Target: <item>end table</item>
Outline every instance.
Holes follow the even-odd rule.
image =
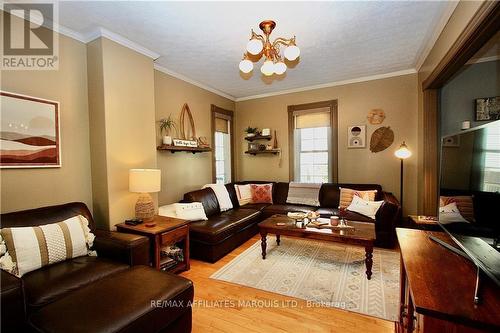
[[[146,227],[144,223],[135,226],[122,223],[116,225],[117,231],[127,233],[142,235],[148,237],[150,241],[152,263],[154,268],[175,273],[190,270],[189,245],[189,222],[185,220],[157,215],[152,218],[154,219],[146,221],[149,223],[153,222],[157,224],[152,227]],[[176,262],[172,262],[173,259],[165,253],[173,244],[181,248],[183,260]]]

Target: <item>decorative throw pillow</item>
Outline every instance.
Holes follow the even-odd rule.
[[[340,187],[340,193],[339,208],[346,208],[350,205],[352,201],[354,196],[357,196],[365,200],[370,201],[374,201],[376,196],[377,190],[372,190],[362,191]]]
[[[268,203],[272,204],[273,203],[272,198],[272,190],[273,186],[270,182],[270,184],[250,184],[252,197],[252,203]]]
[[[452,202],[448,204],[439,208],[439,222],[443,224],[455,223],[458,222],[465,223],[469,223],[460,213],[458,208],[456,202]]]
[[[376,214],[379,209],[384,202],[385,201],[373,201],[365,200],[358,196],[354,194],[351,204],[347,208],[347,210],[361,214],[371,218],[375,219]]]
[[[175,204],[163,205],[165,206],[160,206],[158,210],[158,215],[167,217],[171,217],[175,218],[177,217],[176,210],[176,204],[174,203]]]
[[[246,184],[248,185],[234,185],[238,201],[240,206],[242,206],[252,202],[252,193],[250,184]]]
[[[201,202],[193,202],[191,203],[176,203],[175,206],[176,217],[184,220],[193,221],[208,220],[202,204]]]
[[[88,255],[95,255],[95,252],[89,251],[93,243],[95,237],[91,232],[88,226],[88,220],[84,217],[80,215],[69,218],[61,222],[31,227],[20,227],[4,228],[0,230],[2,244],[6,245],[6,251],[0,259],[0,268],[20,277],[26,273],[33,271],[42,267],[76,257]]]
[[[473,196],[440,196],[440,207],[446,206],[451,203],[456,203],[459,212],[462,217],[471,222],[475,221],[474,217]]]

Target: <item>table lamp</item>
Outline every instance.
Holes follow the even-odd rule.
[[[157,169],[129,169],[129,191],[132,192],[141,193],[135,205],[135,214],[136,218],[145,219],[143,220],[151,219],[155,213],[155,207],[151,196],[149,193],[159,192],[161,188],[161,170]]]
[[[401,213],[403,210],[403,160],[409,158],[412,154],[410,150],[408,148],[404,141],[403,141],[399,148],[394,153],[396,157],[400,159],[401,163],[400,170],[400,195]]]

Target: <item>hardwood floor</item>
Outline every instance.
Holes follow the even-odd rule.
[[[195,289],[195,303],[193,307],[193,332],[226,332],[230,333],[245,332],[343,332],[348,333],[353,332],[394,332],[395,326],[394,322],[381,319],[339,309],[322,307],[318,308],[307,307],[307,302],[302,300],[243,286],[216,280],[208,278],[214,273],[261,238],[257,235],[213,265],[196,260],[191,260],[191,270],[180,275],[193,280]],[[241,305],[241,301],[251,305],[253,301],[262,305],[255,307]]]

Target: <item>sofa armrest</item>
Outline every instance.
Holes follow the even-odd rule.
[[[130,234],[118,232],[102,230],[95,230],[96,237],[94,241],[93,249],[97,251],[98,256],[99,256],[125,263],[131,266],[138,265],[149,265],[150,263],[149,251],[150,251],[149,239],[144,236]]]
[[[395,237],[395,228],[400,224],[401,216],[401,207],[399,202],[395,196],[391,193],[387,192],[382,192],[382,199],[384,202],[380,208],[376,215],[376,227],[377,235],[379,234],[384,235],[384,239],[379,240],[384,244],[377,244],[382,245],[385,247],[392,247],[394,243]]]
[[[8,332],[23,331],[23,326],[26,321],[24,296],[22,280],[19,278],[0,269],[0,301],[2,305],[1,308],[1,332]]]

